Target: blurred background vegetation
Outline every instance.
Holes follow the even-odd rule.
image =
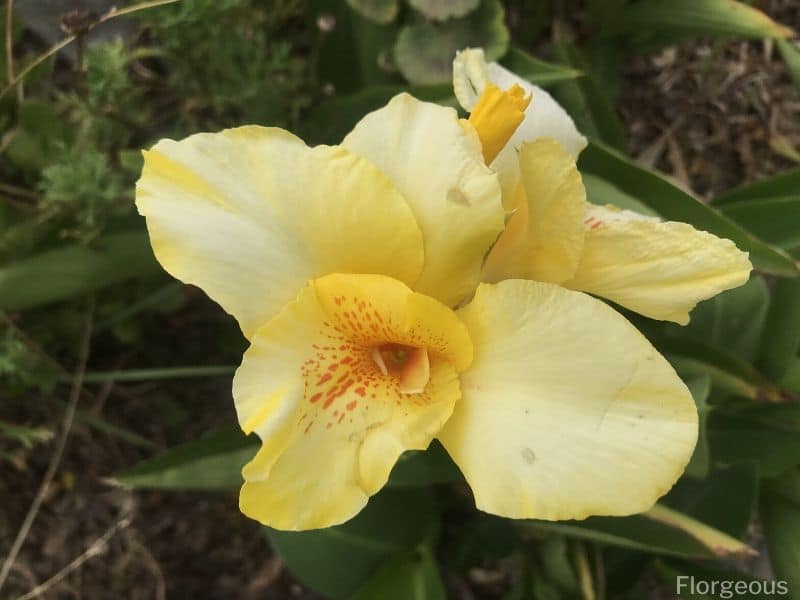
[[[346,0],[165,0],[123,5],[101,0],[15,0],[0,13],[6,44],[0,55],[0,556],[5,558],[0,597],[19,597],[43,584],[49,598],[370,598],[552,600],[674,597],[675,575],[750,581],[755,578],[788,580],[800,598],[800,249],[800,57],[795,35],[800,26],[800,0]],[[286,127],[312,143],[337,143],[359,118],[402,90],[453,107],[450,64],[457,48],[483,46],[488,56],[554,93],[592,142],[579,163],[591,199],[683,221],[732,239],[749,253],[758,271],[747,285],[700,305],[686,329],[627,315],[668,357],[693,391],[701,416],[701,441],[686,475],[653,516],[553,524],[508,521],[477,513],[456,469],[439,447],[402,459],[389,486],[355,521],[335,529],[301,534],[266,532],[240,515],[235,504],[240,466],[253,454],[253,444],[236,431],[229,379],[246,345],[235,323],[199,291],[170,279],[156,264],[132,200],[141,151],[159,139],[250,123]],[[19,527],[39,501],[31,528]]]

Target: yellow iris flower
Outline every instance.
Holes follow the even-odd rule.
[[[512,518],[571,519],[595,515],[625,515],[647,510],[679,477],[695,448],[698,418],[691,395],[669,364],[631,324],[603,302],[556,284],[594,279],[617,247],[585,231],[588,216],[581,214],[579,229],[561,228],[562,215],[586,209],[579,176],[559,143],[546,139],[524,149],[516,211],[505,227],[506,175],[492,169],[524,124],[526,93],[490,91],[472,123],[458,118],[456,111],[401,95],[362,119],[340,145],[310,147],[288,132],[275,128],[247,127],[159,142],[148,152],[137,188],[137,207],[146,218],[156,258],[175,277],[199,286],[237,319],[250,345],[234,378],[233,393],[241,428],[262,438],[262,448],[244,469],[240,503],[243,513],[275,528],[295,530],[332,526],[352,518],[386,482],[399,456],[408,449],[424,449],[437,437],[461,469],[481,510]],[[596,216],[610,222],[625,216]]]

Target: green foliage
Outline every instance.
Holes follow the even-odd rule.
[[[762,11],[735,0],[641,0],[625,8],[616,21],[617,28],[632,31],[654,29],[660,32],[675,30],[699,35],[731,35],[756,38],[783,38],[792,36],[792,29],[778,23],[766,16]]]
[[[394,50],[395,59],[401,73],[412,83],[431,84],[452,80],[452,62],[457,51],[466,47],[484,47],[487,60],[496,60],[503,56],[508,49],[509,35],[504,22],[504,10],[498,0],[483,0],[478,10],[463,18],[450,20],[440,26],[429,22],[405,26],[398,35]]]
[[[347,4],[354,10],[366,18],[381,24],[386,24],[391,22],[396,18],[399,8],[398,0],[347,0]]]
[[[96,240],[92,246],[77,243],[44,252],[0,269],[0,310],[16,311],[28,309],[87,294],[112,284],[132,278],[157,273],[159,268],[153,256],[145,233],[138,231],[109,234]]]
[[[465,16],[478,8],[481,0],[409,0],[409,4],[421,13],[426,17],[433,20],[444,20],[456,17],[461,17]]]
[[[252,459],[257,449],[256,440],[245,437],[238,429],[228,429],[172,449],[163,455],[140,464],[136,468],[115,476],[115,482],[125,486],[144,488],[169,489],[209,489],[230,488],[238,486],[241,481],[241,470],[245,463]]]
[[[439,524],[438,508],[431,492],[427,487],[416,490],[385,490],[374,496],[358,515],[343,525],[324,529],[299,532],[288,532],[266,529],[267,535],[272,546],[301,582],[331,598],[351,598],[361,588],[367,587],[361,597],[366,599],[371,590],[384,589],[400,576],[394,569],[400,568],[434,591],[421,598],[441,598],[436,593],[441,584],[435,585],[437,576],[424,561],[424,542],[435,537]],[[383,564],[388,571],[379,571]]]
[[[777,579],[788,582],[790,591],[800,588],[800,495],[795,488],[789,494],[786,487],[783,494],[777,494],[768,490],[764,492],[761,501],[761,512],[770,560]],[[787,473],[780,479],[797,481],[797,469]]]
[[[57,379],[57,375],[49,364],[21,337],[17,329],[9,324],[5,324],[0,332],[0,384],[7,393],[14,395],[21,393],[26,389],[33,388],[43,391],[51,391]],[[12,425],[8,424],[4,429],[8,431]]]
[[[49,440],[52,436],[51,432],[42,428],[33,428],[11,423],[0,421],[0,460],[13,460],[15,448],[30,449],[35,445]]]
[[[119,171],[112,168],[106,154],[96,149],[65,148],[41,173],[40,190],[42,194],[42,209],[69,215],[69,236],[86,241],[93,239],[101,232],[109,219],[129,211],[131,206],[129,182]]]
[[[99,149],[111,149],[124,147],[131,142],[136,127],[142,126],[149,115],[139,88],[133,84],[129,75],[130,60],[134,54],[120,41],[90,47],[86,52],[85,95],[71,98],[76,113],[74,117],[81,125],[78,136],[79,140],[91,140]]]
[[[188,0],[144,15],[158,40],[159,50],[167,70],[166,84],[180,108],[180,114],[190,129],[197,129],[203,122],[215,128],[239,122],[256,123],[290,126],[295,123],[300,110],[307,102],[305,83],[307,63],[291,55],[292,39],[303,35],[302,28],[290,37],[278,35],[283,27],[298,27],[292,20],[299,16],[299,3],[291,0],[277,0],[264,5],[253,0]]]
[[[446,593],[439,575],[435,558],[425,545],[407,554],[399,556],[387,562],[369,578],[354,596],[354,600],[372,600],[378,598],[388,600],[446,600]]]

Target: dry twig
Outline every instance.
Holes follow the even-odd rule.
[[[25,541],[49,487],[59,467],[70,433],[82,387],[83,379],[89,354],[94,308],[93,299],[88,307],[81,343],[78,366],[74,376],[68,404],[63,421],[61,434],[58,440],[46,472],[40,486],[0,571],[0,590],[1,590]]]
[[[29,600],[38,597],[46,592],[61,581],[71,573],[78,569],[86,562],[92,558],[101,554],[104,552],[108,543],[113,536],[130,525],[131,521],[130,515],[126,514],[107,529],[105,533],[92,543],[87,549],[54,575],[33,589],[19,597],[15,600]]]

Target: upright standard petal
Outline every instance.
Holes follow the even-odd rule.
[[[543,138],[523,145],[519,155],[521,185],[516,195],[518,203],[503,232],[486,260],[483,277],[485,281],[494,282],[509,278],[523,278],[556,283],[568,280],[575,274],[583,250],[584,216],[587,206],[585,189],[574,161],[562,146],[550,138]]]
[[[308,280],[330,272],[382,273],[412,284],[420,274],[424,258],[421,232],[408,205],[394,186],[372,163],[342,148],[322,146],[310,148],[294,135],[280,129],[248,126],[212,134],[197,134],[180,141],[162,140],[145,154],[144,168],[136,192],[137,207],[146,220],[155,255],[166,270],[179,279],[197,285],[235,317],[248,338],[290,301]]]
[[[472,293],[479,280],[481,265],[486,253],[504,226],[498,179],[484,164],[481,146],[474,129],[461,123],[453,109],[417,100],[405,93],[392,98],[387,106],[365,116],[343,141],[343,146],[373,162],[395,184],[412,208],[423,234],[425,249],[425,264],[415,289],[452,306]]]
[[[240,505],[244,514],[279,529],[297,530],[332,526],[353,517],[384,484],[402,451],[426,448],[450,415],[460,394],[458,375],[472,361],[472,346],[466,329],[454,312],[434,299],[415,293],[399,281],[379,275],[330,275],[314,281],[296,299],[256,333],[235,378],[233,392],[240,423],[246,432],[256,431],[264,444],[252,462],[244,467]]]
[[[685,223],[663,221],[611,206],[591,206],[586,215],[586,232],[583,253],[573,278],[562,285],[604,297],[650,318],[688,324],[690,312],[698,302],[712,297],[725,290],[740,286],[748,280],[752,266],[746,253],[739,250],[733,242],[696,229]]]
[[[453,64],[453,82],[455,95],[461,105],[466,111],[471,112],[487,85],[491,83],[503,90],[511,88],[516,83],[532,96],[532,100],[526,111],[526,117],[507,145],[516,149],[523,143],[546,137],[554,138],[576,159],[587,144],[587,140],[577,129],[572,119],[548,92],[520,77],[495,62],[487,63],[482,49],[467,48],[458,53]]]
[[[697,415],[691,395],[669,364],[632,325],[613,309],[590,296],[545,283],[509,279],[496,285],[481,284],[473,301],[458,312],[470,332],[475,354],[471,367],[461,375],[462,397],[439,437],[464,474],[481,510],[511,518],[580,519],[593,515],[626,515],[645,511],[676,482],[690,458],[697,439]]]

